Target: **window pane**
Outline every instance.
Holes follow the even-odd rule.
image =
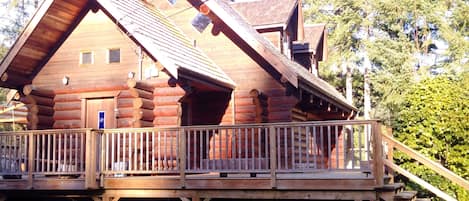
[[[81,55],[81,64],[92,64],[92,52],[82,52]]]
[[[119,63],[120,61],[120,49],[110,49],[109,52],[109,63]]]

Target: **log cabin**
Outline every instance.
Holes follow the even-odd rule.
[[[202,0],[173,1],[161,0],[85,0],[81,1],[45,0],[0,64],[0,86],[18,90],[21,94],[17,99],[26,105],[28,130],[20,132],[7,132],[0,134],[0,172],[3,178],[0,182],[0,194],[2,198],[29,199],[49,193],[50,197],[71,197],[99,200],[118,200],[122,198],[158,198],[188,200],[233,199],[375,200],[382,199],[389,200],[389,193],[393,194],[396,188],[388,189],[383,182],[383,166],[380,130],[376,121],[355,121],[356,108],[348,103],[338,91],[317,75],[318,62],[327,58],[325,25],[304,26],[301,1],[293,0],[248,1]]]

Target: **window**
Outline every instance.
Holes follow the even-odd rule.
[[[93,52],[89,51],[85,51],[80,53],[80,64],[93,64]]]
[[[108,63],[120,63],[120,49],[118,48],[116,49],[109,49],[108,52]]]

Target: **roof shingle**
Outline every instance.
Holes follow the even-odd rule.
[[[281,25],[286,25],[288,21],[292,14],[293,10],[297,4],[297,0],[252,0],[254,1],[233,2],[229,5],[236,10],[241,16],[243,16],[248,23],[253,26]]]
[[[126,30],[130,36],[135,38],[142,47],[146,50],[166,68],[173,77],[178,77],[178,69],[180,69],[216,82],[226,87],[234,88],[235,84],[219,67],[200,50],[194,47],[192,42],[165,16],[156,8],[139,0],[128,0],[124,1],[116,0],[98,0],[99,4],[111,15],[114,20]]]

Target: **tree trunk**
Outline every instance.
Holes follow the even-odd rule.
[[[366,55],[364,59],[364,118],[367,119],[365,120],[370,119],[371,108],[370,85],[369,72],[371,68],[371,64],[367,55]]]

